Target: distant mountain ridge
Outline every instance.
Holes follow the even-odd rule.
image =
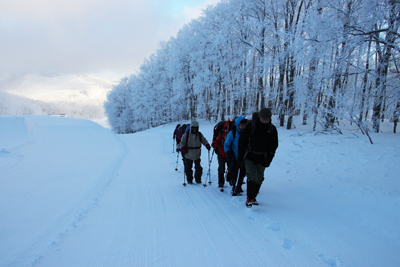
[[[69,117],[87,119],[95,121],[104,121],[106,118],[104,111],[103,104],[106,99],[108,93],[116,83],[111,81],[96,77],[87,75],[78,75],[72,74],[47,76],[35,74],[29,74],[20,78],[4,82],[0,88],[0,115],[25,115],[29,114],[42,115],[52,115],[65,114]]]

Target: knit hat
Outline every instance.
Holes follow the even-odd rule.
[[[270,110],[268,108],[264,108],[260,110],[259,115],[260,119],[267,120],[271,119],[272,114]]]
[[[199,127],[199,123],[198,122],[194,120],[193,122],[192,120],[190,127]]]

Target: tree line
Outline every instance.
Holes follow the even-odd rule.
[[[380,123],[385,120],[393,122],[395,132],[400,113],[400,87],[399,52],[400,0],[225,0],[206,8],[201,17],[188,23],[169,41],[161,42],[157,51],[146,60],[137,72],[121,80],[108,95],[105,107],[112,129],[118,133],[131,133],[167,123],[194,118],[201,118],[214,121],[223,119],[228,115],[249,115],[263,107],[269,107],[278,118],[280,126],[293,129],[293,116],[301,116],[303,124],[312,124],[314,131],[319,124],[325,129],[337,129],[337,123],[343,119],[355,124],[367,135],[370,128],[375,132],[380,132]]]

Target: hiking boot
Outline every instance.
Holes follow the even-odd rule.
[[[250,207],[248,208],[252,207],[253,203],[253,202],[248,199],[246,199],[246,207]]]
[[[203,182],[200,180],[196,180],[197,185],[198,184],[201,184]]]
[[[255,197],[251,202],[252,202],[252,205],[259,205],[259,204],[256,199]]]
[[[193,181],[192,180],[188,180],[187,184],[188,183],[189,184],[193,184]]]

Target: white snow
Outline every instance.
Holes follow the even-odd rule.
[[[245,208],[245,196],[231,197],[228,185],[222,194],[217,187],[217,159],[213,156],[211,166],[211,185],[183,185],[182,163],[179,158],[176,172],[177,153],[173,153],[172,133],[175,125],[167,125],[130,135],[118,135],[88,120],[58,117],[28,115],[24,116],[0,116],[0,266],[214,266],[400,266],[400,145],[399,134],[386,133],[372,134],[374,145],[370,144],[368,138],[347,128],[343,135],[335,135],[309,132],[307,127],[289,131],[279,127],[279,147],[270,168],[265,171],[265,179],[258,197],[259,207]],[[201,120],[200,130],[211,142],[213,124]],[[202,164],[204,169],[203,180],[207,179],[208,165],[208,151],[203,147]]]

